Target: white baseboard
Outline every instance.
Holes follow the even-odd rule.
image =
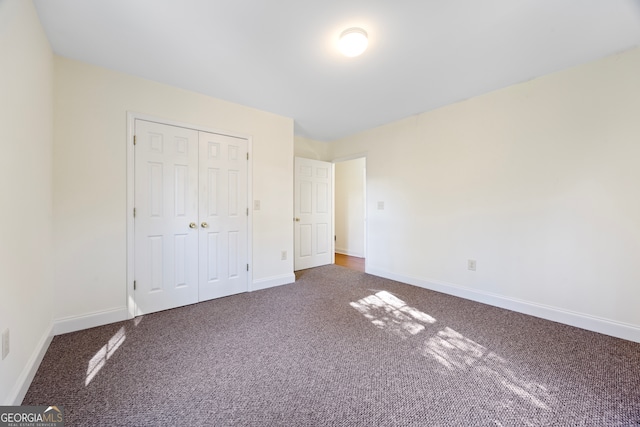
[[[11,391],[5,404],[11,406],[20,406],[32,382],[53,338],[52,330],[53,330],[52,324],[38,342],[36,348],[30,357],[24,369],[18,378],[12,391]]]
[[[294,283],[295,281],[295,276],[294,272],[289,274],[286,274],[253,281],[250,292],[269,288],[287,284]]]
[[[433,280],[426,280],[397,274],[373,268],[367,267],[366,272],[370,274],[428,289],[463,298],[541,318],[600,333],[640,343],[640,325],[634,325],[555,307],[477,290],[445,282]]]
[[[351,256],[360,258],[364,258],[364,254],[363,253],[350,251],[346,249],[339,248],[335,248],[335,252],[344,255]]]
[[[78,316],[73,316],[55,320],[54,322],[53,331],[54,335],[58,335],[77,331],[121,321],[128,319],[128,311],[126,307],[114,309],[91,313]]]

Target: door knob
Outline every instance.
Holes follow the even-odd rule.
[[[197,228],[197,224],[193,222],[192,221],[189,225],[189,228],[193,229]]]
[[[300,220],[300,218],[296,218],[298,217],[294,218],[296,222],[299,222]]]
[[[206,222],[202,222],[201,225],[202,228],[208,228],[208,224]]]

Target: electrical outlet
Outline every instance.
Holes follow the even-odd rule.
[[[476,260],[469,259],[468,262],[468,270],[472,271],[476,271]]]
[[[383,205],[385,205],[384,201],[378,201],[377,204],[377,209],[380,210],[384,210],[385,206]]]
[[[10,349],[10,333],[9,329],[6,329],[2,334],[2,361],[6,358],[9,353]]]
[[[254,200],[254,211],[259,211],[261,208],[261,204],[260,200]]]
[[[281,254],[281,260],[286,260],[287,258],[287,251],[282,251]]]

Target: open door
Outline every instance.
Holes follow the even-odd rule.
[[[333,263],[334,254],[333,241],[333,163],[295,157],[295,161],[294,232],[295,242],[294,271],[305,269]]]

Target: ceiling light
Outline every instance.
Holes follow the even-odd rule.
[[[368,37],[366,31],[360,28],[349,28],[340,34],[339,47],[340,51],[346,56],[353,57],[360,55],[366,50],[368,43]]]

